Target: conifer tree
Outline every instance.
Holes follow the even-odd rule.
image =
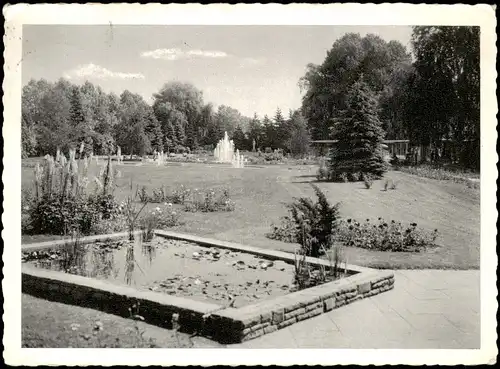
[[[365,175],[370,175],[374,178],[380,178],[388,168],[384,160],[382,145],[385,133],[382,128],[377,112],[377,101],[366,83],[360,80],[354,83],[347,96],[347,109],[341,113],[341,117],[334,121],[333,132],[333,139],[338,140],[336,147],[332,150],[330,167],[332,179],[339,180],[343,173],[353,180],[360,179]]]

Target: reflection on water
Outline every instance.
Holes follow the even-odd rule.
[[[91,278],[122,280],[128,285],[136,284],[138,278],[138,274],[145,276],[145,272],[144,268],[151,266],[156,256],[156,245],[149,242],[143,242],[141,237],[135,237],[135,241],[118,241],[105,243],[83,244],[75,240],[58,249],[49,251],[41,252],[24,253],[22,258],[26,261],[38,267],[54,270]]]

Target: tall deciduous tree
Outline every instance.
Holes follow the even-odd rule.
[[[257,148],[261,147],[263,134],[261,123],[256,113],[254,113],[254,117],[250,120],[248,130],[248,134],[249,144],[251,145],[252,151],[254,148],[254,141],[255,143],[255,150],[257,150]]]
[[[335,119],[333,129],[333,138],[338,140],[336,148],[332,152],[330,166],[332,179],[339,180],[343,173],[354,178],[352,174],[369,174],[379,179],[387,169],[382,148],[384,132],[377,114],[377,102],[373,93],[365,82],[359,80],[351,88],[347,97],[347,108],[342,114],[341,118]]]
[[[247,140],[245,136],[245,134],[240,126],[237,126],[233,134],[233,141],[236,149],[242,150],[246,150],[248,149]]]
[[[307,123],[300,111],[290,112],[289,126],[290,130],[288,137],[285,143],[285,146],[290,153],[295,156],[301,156],[305,155],[309,152],[310,146],[310,135],[308,130]]]
[[[377,36],[370,34],[364,37],[350,32],[336,41],[328,52],[325,61],[320,65],[309,64],[305,75],[300,81],[300,86],[305,92],[302,105],[302,111],[309,124],[314,139],[329,139],[332,119],[346,109],[346,98],[348,90],[361,78],[369,86],[378,101],[380,95],[391,79],[391,75],[400,68],[401,64],[407,65],[411,64],[411,59],[404,46],[394,40],[388,43]]]
[[[409,81],[408,90],[406,116],[407,128],[413,141],[420,144],[431,144],[436,147],[440,147],[442,138],[448,138],[456,142],[458,146],[462,148],[462,160],[465,165],[479,169],[480,107],[480,54],[479,27],[425,26],[413,28],[412,41],[415,57],[415,70]]]
[[[126,90],[120,95],[120,122],[116,127],[117,144],[122,148],[124,153],[144,155],[152,150],[150,138],[148,136],[146,128],[148,124],[148,109],[149,107],[140,95],[132,93]]]
[[[200,126],[200,117],[203,106],[203,98],[202,91],[198,89],[192,84],[174,81],[176,82],[167,82],[158,93],[154,94],[154,105],[164,103],[168,103],[176,110],[184,115],[186,119],[182,128],[184,134],[189,133],[187,138],[189,142],[185,142],[186,138],[181,144],[184,145],[188,144],[193,145],[200,140],[199,136],[201,131]]]

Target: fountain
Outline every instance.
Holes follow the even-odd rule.
[[[242,154],[241,156],[238,149],[235,154],[234,149],[234,142],[229,139],[227,132],[224,133],[224,138],[219,141],[214,151],[214,156],[217,162],[226,163],[231,163],[234,168],[244,168],[244,158]]]
[[[117,146],[117,160],[118,164],[122,164],[122,160],[123,160],[121,153],[121,147],[119,146]]]
[[[232,162],[232,166],[235,168],[243,168],[244,166],[244,156],[242,155],[240,155],[239,151],[237,148],[236,154],[234,154]]]
[[[227,132],[225,132],[224,138],[220,140],[215,149],[214,150],[214,156],[217,160],[218,162],[231,163],[233,158],[234,149],[234,145],[233,141],[229,139]]]
[[[159,166],[163,164],[164,162],[164,154],[163,149],[159,154],[158,152],[156,159],[158,167]]]

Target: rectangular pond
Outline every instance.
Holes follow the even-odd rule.
[[[78,242],[52,241],[22,246],[22,292],[51,300],[93,308],[130,318],[130,306],[140,306],[140,314],[145,321],[160,326],[171,327],[175,317],[181,330],[204,335],[223,343],[237,343],[264,335],[362,299],[390,290],[394,287],[394,274],[390,271],[377,270],[351,265],[337,275],[338,279],[332,278],[330,261],[306,257],[309,283],[295,286],[295,257],[291,254],[223,241],[155,229],[155,236],[150,242],[128,241],[126,233],[86,237]]]
[[[40,268],[108,281],[115,284],[131,286],[140,290],[148,290],[210,303],[239,307],[285,295],[298,289],[294,284],[294,265],[278,260],[274,261],[247,253],[210,247],[204,247],[191,242],[155,237],[150,242],[141,241],[139,236],[139,241],[118,240],[85,244],[74,242],[57,248],[39,251],[23,252],[23,262],[33,267]],[[335,279],[326,273],[326,279],[322,282],[330,282]],[[318,278],[320,274],[317,268],[313,272]]]

